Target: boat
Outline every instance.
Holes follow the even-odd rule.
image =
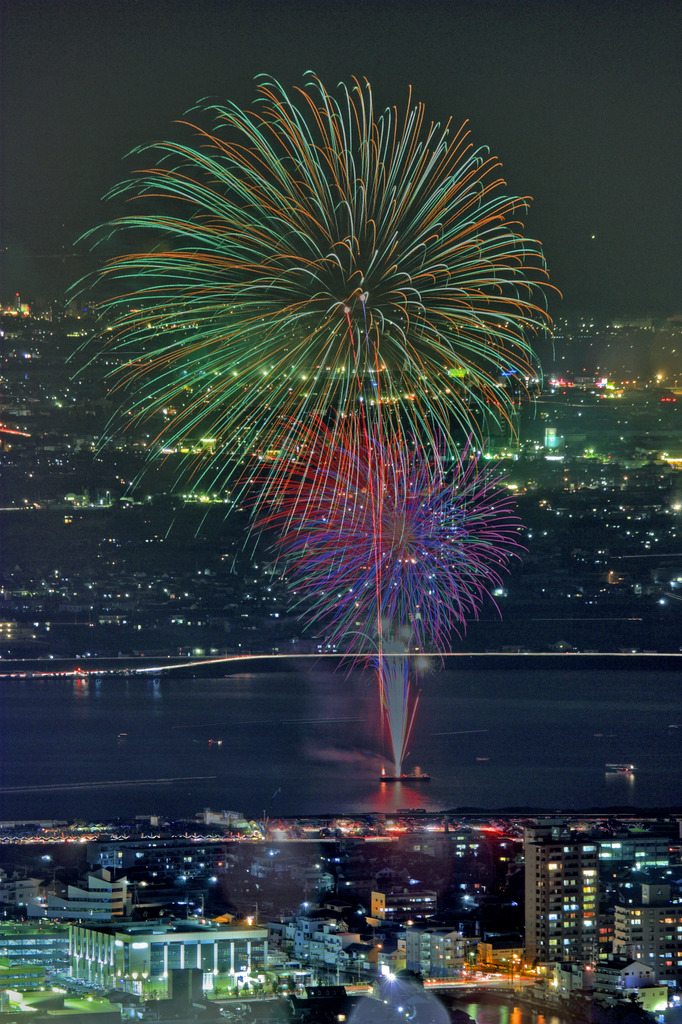
[[[607,773],[630,774],[634,772],[634,765],[627,763],[606,763],[605,768]]]
[[[380,782],[385,783],[392,783],[407,782],[411,783],[418,782],[429,782],[430,780],[428,773],[423,772],[419,766],[415,766],[411,774],[404,773],[392,776],[387,775],[383,766],[380,777]]]

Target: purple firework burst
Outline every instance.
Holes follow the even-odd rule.
[[[280,527],[279,550],[304,618],[311,622],[331,621],[330,641],[350,651],[367,651],[367,639],[381,649],[385,641],[400,642],[403,651],[447,650],[452,632],[461,633],[470,619],[476,617],[487,594],[501,585],[501,574],[519,551],[520,522],[515,513],[513,498],[501,483],[496,467],[480,461],[468,444],[453,464],[447,464],[442,451],[427,451],[400,438],[357,444],[357,424],[350,424],[342,436],[320,431],[312,441],[300,472],[293,472],[268,523]]]

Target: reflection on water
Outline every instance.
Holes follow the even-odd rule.
[[[607,789],[613,793],[615,800],[621,794],[628,791],[633,792],[636,787],[636,776],[634,772],[608,773],[605,773],[605,785]]]
[[[76,698],[86,698],[89,694],[89,677],[85,675],[80,676],[75,676],[73,679],[73,693]]]
[[[514,1006],[502,1002],[492,1001],[468,1002],[463,1001],[457,1005],[468,1014],[478,1024],[567,1024],[566,1018],[552,1013],[543,1014],[526,1007]]]
[[[385,812],[392,812],[403,809],[420,810],[429,810],[435,805],[425,790],[428,784],[417,786],[402,782],[392,784],[380,783],[368,794],[367,799],[369,805],[378,811]]]

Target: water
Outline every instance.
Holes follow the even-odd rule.
[[[525,1007],[493,1001],[469,1002],[465,1000],[457,1001],[457,1006],[469,1015],[476,1024],[567,1024],[567,1018],[549,1010],[543,1014]]]
[[[404,983],[396,982],[397,991],[387,993],[397,1008],[404,999],[409,1008],[407,1015],[418,1024],[423,1021],[429,1024],[454,1019],[445,1006],[456,1007],[458,1011],[463,1011],[477,1024],[569,1024],[569,1018],[551,1009],[543,1013],[495,998],[485,997],[475,1002],[462,998],[452,998],[451,994],[442,991],[438,996],[426,989],[421,992],[414,1003],[409,996],[415,992]],[[373,1000],[362,1000],[350,1017],[351,1024],[369,1024],[379,1019],[389,1019],[381,1014],[377,1017],[377,1003]],[[391,1020],[398,1019],[392,1015]]]
[[[569,659],[513,659],[436,665],[420,676],[421,698],[406,771],[418,764],[431,775],[431,783],[382,785],[377,781],[382,765],[391,766],[383,751],[375,680],[371,671],[333,671],[321,662],[286,662],[287,671],[227,672],[223,677],[200,678],[171,673],[157,677],[121,676],[47,679],[0,679],[0,820],[75,817],[92,819],[148,813],[178,816],[193,815],[203,808],[239,810],[250,816],[356,812],[414,807],[435,810],[460,807],[505,808],[663,807],[680,804],[679,766],[682,761],[682,727],[682,698],[679,674],[655,660],[651,669],[623,658],[615,667],[574,667]],[[606,762],[632,762],[637,768],[633,776],[605,775]]]

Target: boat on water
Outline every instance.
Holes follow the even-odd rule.
[[[627,763],[608,763],[605,765],[606,773],[631,774],[634,772],[634,765]]]
[[[391,776],[387,774],[383,766],[380,777],[380,782],[385,783],[390,783],[407,782],[411,783],[418,782],[429,782],[430,780],[428,773],[423,772],[419,766],[415,766],[411,774],[404,773]]]

